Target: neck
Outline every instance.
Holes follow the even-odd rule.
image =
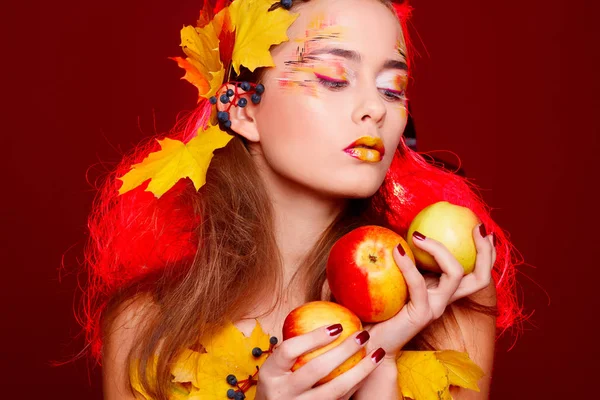
[[[259,169],[270,197],[273,208],[273,227],[277,244],[282,258],[283,269],[284,287],[287,288],[292,277],[299,267],[302,261],[317,242],[321,235],[334,220],[344,207],[346,200],[342,198],[334,198],[291,181],[275,172],[266,165],[260,165]]]

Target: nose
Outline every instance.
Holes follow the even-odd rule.
[[[352,118],[355,123],[359,124],[370,121],[374,123],[379,127],[384,121],[387,111],[384,101],[376,88],[363,88],[359,96],[359,100],[353,112]]]

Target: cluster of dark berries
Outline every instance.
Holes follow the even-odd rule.
[[[231,126],[229,111],[231,107],[235,105],[244,108],[248,103],[247,98],[241,96],[249,96],[253,104],[259,104],[262,99],[262,95],[265,89],[262,84],[255,84],[247,82],[229,82],[223,85],[234,84],[235,90],[229,89],[218,98],[216,96],[212,96],[209,100],[211,104],[215,105],[219,101],[223,104],[228,104],[226,111],[219,111],[217,114],[217,118],[221,128],[224,129],[229,129]],[[238,88],[244,91],[244,93],[238,93]]]
[[[242,400],[246,398],[244,393],[249,390],[252,386],[257,384],[258,380],[257,376],[260,368],[256,365],[256,371],[253,375],[249,375],[247,379],[238,381],[237,377],[235,375],[231,374],[226,377],[226,380],[228,384],[237,388],[238,389],[228,389],[227,394],[227,399]],[[263,350],[258,347],[252,348],[252,355],[257,358],[267,353],[272,353],[274,347],[279,340],[275,337],[270,337],[270,345],[268,350]]]

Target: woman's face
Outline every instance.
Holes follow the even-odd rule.
[[[276,67],[268,69],[262,81],[266,89],[261,102],[255,110],[255,119],[260,141],[252,146],[263,156],[267,166],[279,177],[329,196],[348,198],[367,197],[373,195],[382,183],[407,122],[407,114],[405,92],[407,81],[405,41],[397,18],[388,8],[376,0],[312,0],[295,9],[300,15],[288,32],[289,41],[273,49],[272,53]]]

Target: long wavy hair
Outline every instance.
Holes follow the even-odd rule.
[[[147,183],[123,195],[118,195],[119,180],[134,163],[140,162],[150,153],[159,149],[156,139],[165,135],[155,135],[134,148],[105,179],[94,201],[88,223],[90,235],[84,254],[88,280],[84,292],[82,312],[79,317],[86,333],[89,352],[101,363],[102,338],[111,328],[116,315],[142,296],[158,306],[145,309],[143,325],[138,330],[136,344],[129,354],[129,365],[139,359],[138,374],[145,389],[153,398],[168,399],[171,378],[168,366],[183,348],[194,348],[202,335],[209,335],[227,321],[235,321],[247,315],[259,299],[272,298],[272,311],[284,292],[280,254],[273,232],[273,213],[267,190],[243,139],[237,134],[226,147],[216,151],[207,174],[206,184],[197,192],[189,180],[182,180],[158,200],[145,190]],[[293,279],[305,288],[306,300],[329,299],[325,286],[325,266],[329,251],[337,239],[354,228],[368,224],[383,225],[405,236],[410,222],[423,207],[438,201],[445,200],[471,208],[496,236],[497,258],[493,273],[498,295],[498,307],[485,307],[467,299],[455,302],[437,322],[419,334],[407,347],[418,349],[433,349],[440,338],[448,333],[456,323],[453,313],[454,306],[496,316],[498,328],[506,329],[522,318],[522,311],[515,298],[515,252],[503,230],[490,218],[489,210],[468,180],[433,164],[401,142],[384,183],[372,198],[352,199],[319,238],[298,269]],[[206,123],[210,105],[203,100],[194,111],[178,121],[168,137],[187,141]],[[406,23],[411,10],[407,3],[395,4],[387,0],[378,0],[398,14],[407,39]],[[146,368],[152,356],[157,356],[156,376],[149,380]],[[259,82],[264,71],[258,70],[253,74],[243,72],[239,79]]]

